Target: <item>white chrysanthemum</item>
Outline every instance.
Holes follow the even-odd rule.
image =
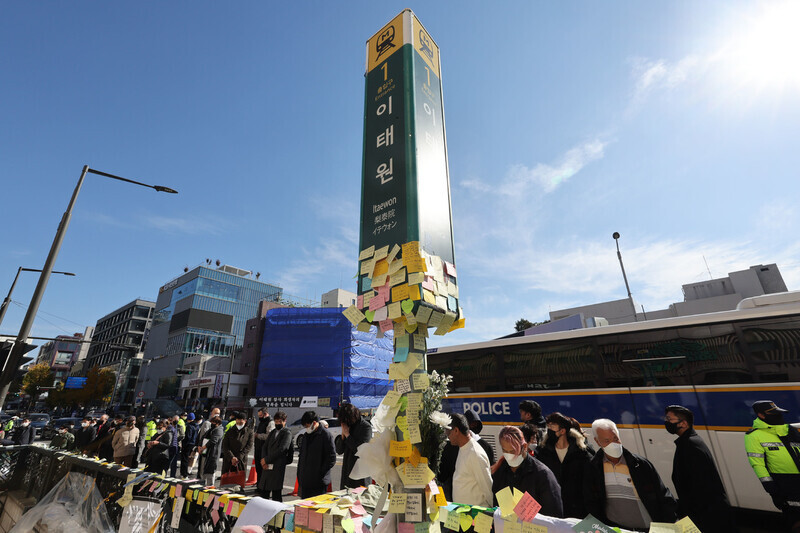
[[[429,417],[432,423],[437,424],[446,430],[452,429],[449,427],[453,419],[447,414],[439,411],[435,411]]]

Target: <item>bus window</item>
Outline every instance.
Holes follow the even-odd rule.
[[[556,345],[554,346],[538,346],[534,348],[510,350],[503,355],[503,370],[506,390],[532,390],[593,388],[597,386],[595,381],[598,377],[597,362],[592,346],[588,345]]]

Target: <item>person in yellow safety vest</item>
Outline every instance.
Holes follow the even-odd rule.
[[[757,416],[753,423],[753,427],[745,435],[745,446],[748,459],[762,485],[786,519],[790,530],[794,531],[800,527],[800,431],[785,422],[782,414],[788,411],[780,408],[771,400],[756,401],[752,406]]]
[[[185,433],[186,425],[185,421],[188,415],[188,413],[184,412],[177,421],[177,424],[180,429],[179,435],[182,437]]]
[[[157,429],[157,422],[155,417],[148,422],[147,421],[146,428],[146,432],[145,441],[149,441],[156,435]]]
[[[232,418],[228,423],[225,428],[224,433],[227,433],[228,430],[236,424],[236,419],[233,413],[228,416],[231,416]]]

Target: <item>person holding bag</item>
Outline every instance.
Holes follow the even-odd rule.
[[[222,419],[217,415],[210,419],[210,427],[201,440],[197,449],[203,460],[200,468],[198,472],[206,486],[211,486],[215,485],[215,475],[220,455],[224,432],[222,426]]]
[[[248,456],[253,448],[254,442],[254,434],[253,429],[246,427],[246,416],[242,413],[235,413],[235,425],[230,427],[224,436],[222,443],[222,455],[223,459],[222,472],[223,480],[232,470],[237,475],[227,482],[223,481],[222,484],[239,484],[244,486],[245,482],[246,469]],[[240,474],[242,476],[241,483],[239,483]]]

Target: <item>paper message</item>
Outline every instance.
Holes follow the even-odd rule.
[[[322,513],[311,511],[313,512],[309,512],[309,520],[308,527],[315,531],[322,531],[323,523],[323,515]]]
[[[506,487],[495,494],[501,512],[501,516],[505,518],[514,514],[514,509],[522,497],[522,494],[515,490],[513,492],[511,487]]]
[[[398,302],[409,298],[408,290],[408,285],[404,283],[392,288],[391,293],[393,302]]]
[[[430,523],[426,522],[420,522],[414,524],[414,533],[430,533]]]
[[[373,277],[376,277],[388,274],[389,265],[387,261],[381,259],[379,260],[376,255],[376,262],[373,271]]]
[[[400,379],[395,381],[397,391],[401,393],[407,393],[411,391],[411,384],[409,379]]]
[[[393,362],[398,363],[404,362],[407,358],[409,353],[409,346],[397,346],[393,358]]]
[[[415,525],[413,523],[405,522],[399,522],[397,525],[397,529],[398,533],[414,533],[415,529]]]
[[[405,517],[405,522],[420,522],[423,520],[422,503],[422,494],[418,494],[407,494]]]
[[[354,533],[355,529],[354,523],[352,519],[350,518],[343,518],[341,522],[341,526],[344,531],[348,533]]]
[[[389,304],[388,309],[388,319],[396,319],[400,317],[402,313],[401,302],[394,302]]]
[[[493,517],[484,513],[479,512],[474,518],[474,526],[476,533],[488,533],[491,529],[493,522]]]
[[[651,522],[649,530],[649,533],[681,533],[681,527],[676,524],[665,523]]]
[[[528,522],[524,522],[522,525],[522,533],[547,533],[548,529],[547,526],[532,523]]]
[[[457,532],[460,528],[459,515],[454,511],[447,511],[446,519],[444,523],[444,528],[452,530]]]
[[[439,507],[445,507],[447,506],[447,502],[442,487],[439,487],[439,493],[435,496],[436,504]]]
[[[354,325],[358,325],[357,324],[365,319],[365,315],[354,305],[349,306],[342,314]]]
[[[294,518],[295,525],[304,526],[305,528],[308,524],[309,509],[305,507],[295,506],[295,514],[294,512],[295,520]]]
[[[518,518],[526,522],[532,521],[541,508],[541,505],[527,492],[525,492],[520,500],[513,509]]]
[[[466,532],[473,524],[473,518],[470,513],[461,513],[459,517],[459,522],[461,530]]]
[[[603,523],[592,515],[590,513],[587,517],[573,526],[573,530],[577,533],[615,533],[613,528]]]
[[[409,354],[405,362],[399,363],[392,363],[389,367],[389,380],[407,379],[412,372],[418,368],[421,362],[421,357],[417,354]]]
[[[387,257],[387,259],[390,263],[394,260],[401,249],[396,243],[392,248]]]
[[[398,466],[396,469],[402,480],[406,488],[424,488],[435,476],[426,463],[420,463],[415,467],[407,462]]]
[[[504,533],[521,533],[522,529],[522,524],[515,519],[504,519]]]
[[[407,396],[407,412],[417,412],[421,409],[422,403],[422,393],[409,393]],[[414,374],[415,376],[419,374]]]
[[[416,314],[416,318],[418,322],[427,324],[429,321],[432,314],[432,308],[425,306],[421,306],[418,310]]]
[[[333,514],[328,513],[323,516],[323,533],[333,533],[334,522],[333,521]]]
[[[374,245],[373,245],[361,251],[359,255],[359,261],[361,261],[369,258],[373,256],[375,249]]]
[[[408,275],[408,285],[418,285],[424,283],[425,274],[421,272],[416,272]]]
[[[390,319],[387,319],[379,321],[379,326],[381,331],[384,332],[388,331],[393,329],[392,320]]]
[[[361,264],[360,274],[365,275],[370,279],[375,266],[375,259],[364,260]]]
[[[391,513],[404,513],[406,508],[406,493],[392,493],[390,498],[390,502],[388,512]]]
[[[392,287],[398,286],[401,284],[405,283],[406,279],[406,270],[403,266],[400,269],[393,273],[389,277],[389,285]],[[393,298],[394,301],[400,301],[397,299]]]
[[[403,312],[407,315],[411,313],[412,313],[414,306],[414,302],[410,299],[406,299],[401,302]]]
[[[420,285],[416,284],[409,284],[409,288],[408,292],[410,300],[417,301],[421,300],[422,296],[420,290]]]
[[[677,525],[681,527],[681,533],[700,533],[699,529],[688,516],[676,522],[676,526]]]
[[[175,528],[179,528],[181,515],[185,500],[183,497],[179,497],[174,500],[174,503],[171,520],[171,527]]]
[[[430,383],[428,373],[415,373],[412,375],[413,383],[413,390],[424,390],[428,388]]]
[[[389,450],[390,456],[395,457],[400,457],[404,458],[410,456],[413,448],[411,441],[391,441]]]
[[[384,306],[379,308],[375,310],[374,319],[374,321],[379,322],[383,321],[388,319],[388,310],[389,309]]]

